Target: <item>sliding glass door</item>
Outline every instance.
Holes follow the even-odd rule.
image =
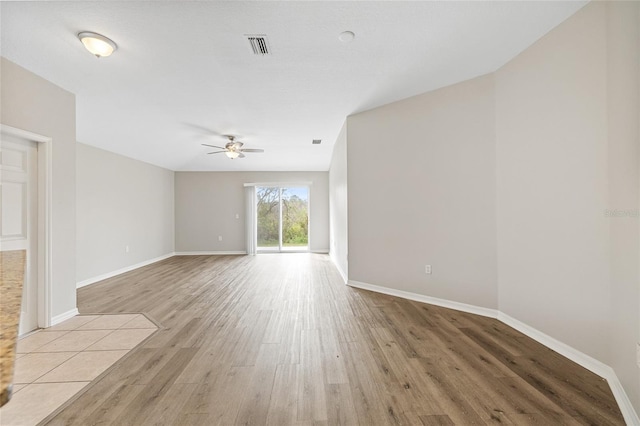
[[[288,188],[281,188],[281,250],[308,250],[308,230],[309,218],[308,199],[308,187],[290,187]]]
[[[257,229],[257,246],[258,250],[280,250],[280,188],[276,187],[256,187],[256,197],[257,203],[256,207]]]
[[[257,245],[258,251],[264,252],[271,251],[308,251],[309,247],[309,187],[288,187],[274,186],[272,187],[256,187],[256,222]]]

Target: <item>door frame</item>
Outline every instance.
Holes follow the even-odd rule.
[[[38,281],[37,285],[38,301],[38,327],[46,328],[52,326],[52,309],[51,305],[52,283],[52,219],[51,215],[52,197],[52,138],[44,136],[18,128],[0,124],[0,134],[6,135],[34,142],[37,144],[38,187],[37,226],[38,241],[37,239],[38,251],[37,257]]]

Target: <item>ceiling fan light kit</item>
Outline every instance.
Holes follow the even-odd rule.
[[[261,153],[265,151],[262,149],[252,149],[242,148],[245,143],[235,140],[235,136],[225,135],[228,139],[230,141],[226,143],[224,147],[216,146],[208,144],[201,144],[204,146],[220,149],[220,151],[213,151],[206,154],[210,154],[225,153],[226,156],[231,159],[241,158],[245,158],[244,152]]]

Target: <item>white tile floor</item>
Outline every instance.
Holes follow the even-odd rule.
[[[18,341],[14,381],[14,393],[10,402],[0,409],[0,426],[22,426],[35,425],[57,409],[93,380],[157,330],[157,326],[141,314],[122,314],[120,315],[79,315],[48,329],[40,330]]]

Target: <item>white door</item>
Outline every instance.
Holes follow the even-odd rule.
[[[3,134],[0,146],[0,250],[4,251],[17,250],[27,250],[27,257],[19,332],[20,335],[30,332],[38,327],[38,300],[37,216],[37,187],[37,147],[36,143]]]

